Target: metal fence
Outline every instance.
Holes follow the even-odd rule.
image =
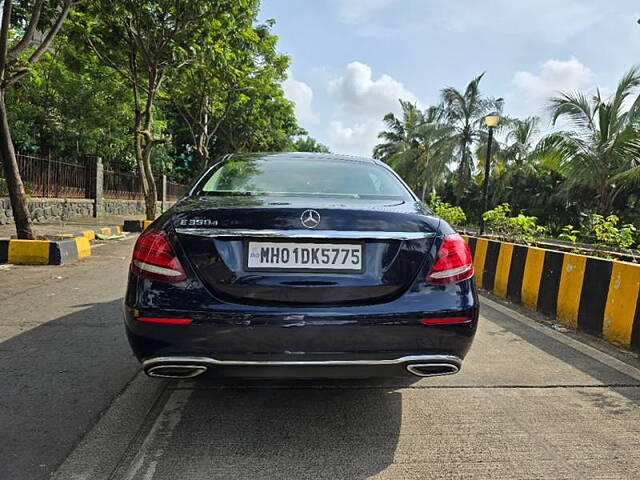
[[[188,186],[168,181],[166,183],[167,190],[166,188],[166,194],[167,200],[173,201],[177,200],[186,194],[188,190]]]
[[[25,189],[28,195],[36,197],[81,198],[86,198],[91,188],[90,177],[86,164],[54,160],[46,156],[17,154],[17,160]],[[0,177],[4,181],[0,182],[0,195],[7,195],[7,188],[4,179],[4,172],[0,169]]]
[[[141,184],[139,176],[133,173],[127,173],[108,170],[105,169],[103,173],[103,196],[107,199],[116,199],[139,200],[144,198],[143,196]]]
[[[17,154],[17,159],[23,181],[27,194],[34,197],[79,198],[92,198],[95,187],[96,177],[96,170],[93,166],[93,162],[87,162],[85,158],[76,163],[51,159],[47,156],[31,154]],[[140,200],[144,198],[139,177],[136,173],[111,170],[104,168],[103,173],[103,197],[109,199]],[[167,181],[165,195],[167,200],[175,201],[187,192],[187,187],[178,183]],[[3,169],[0,167],[0,197],[8,195]],[[162,176],[156,176],[156,185],[159,195],[162,190]]]

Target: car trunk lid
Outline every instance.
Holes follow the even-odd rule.
[[[418,273],[427,268],[432,258],[432,247],[439,220],[428,215],[422,204],[395,200],[331,199],[275,197],[202,197],[188,200],[176,208],[172,221],[184,254],[198,276],[214,295],[223,300],[249,304],[332,305],[357,304],[388,301],[402,294],[414,281]],[[301,264],[294,268],[276,268],[272,265],[261,268],[252,268],[248,259],[250,242],[252,247],[277,248],[294,248],[298,245],[312,254],[321,255],[323,247],[361,250],[362,261],[358,268],[345,269],[309,268]],[[312,228],[305,228],[304,221],[310,210],[319,222]]]

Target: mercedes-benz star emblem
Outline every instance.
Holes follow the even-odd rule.
[[[312,229],[317,227],[320,223],[321,217],[319,213],[315,210],[311,209],[306,209],[302,214],[300,218],[302,225],[306,228]]]

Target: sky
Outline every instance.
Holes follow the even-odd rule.
[[[640,60],[640,1],[632,0],[263,0],[259,20],[275,19],[274,33],[279,36],[279,51],[292,56],[289,77],[283,84],[286,96],[295,103],[298,121],[312,136],[336,153],[370,156],[378,134],[383,128],[382,117],[389,112],[399,113],[399,97],[424,107],[438,102],[441,89],[448,87],[463,89],[472,78],[485,71],[480,90],[484,95],[505,98],[505,114],[520,117],[539,115],[548,126],[545,102],[557,92],[575,90],[592,91],[598,86],[605,95],[613,93],[620,77]]]

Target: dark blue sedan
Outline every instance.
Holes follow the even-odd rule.
[[[137,240],[131,265],[125,304],[125,322],[129,341],[145,372],[153,377],[187,378],[206,373],[221,376],[264,377],[342,377],[431,376],[457,373],[472,342],[477,327],[478,304],[470,252],[465,242],[449,225],[424,206],[406,184],[386,164],[370,159],[324,154],[277,153],[227,156],[206,171],[187,195],[148,227]]]

